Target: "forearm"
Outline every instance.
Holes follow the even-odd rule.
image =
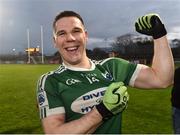
[[[154,70],[155,74],[159,80],[159,81],[163,87],[167,87],[168,85],[172,84],[173,80],[174,72],[174,62],[170,46],[169,45],[166,36],[164,36],[158,39],[154,40],[154,55],[152,65],[152,69]]]
[[[52,133],[65,134],[69,133],[67,134],[85,134],[94,132],[98,126],[99,126],[102,121],[102,118],[98,111],[95,109],[93,109],[93,110],[85,115],[79,119],[75,120],[65,123],[61,124],[57,122],[54,122],[54,125],[51,127],[50,127],[53,123],[49,124],[45,123],[47,124],[43,126],[44,128],[45,133]]]

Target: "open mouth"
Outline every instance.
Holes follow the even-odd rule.
[[[76,52],[78,50],[79,46],[72,46],[74,47],[69,47],[65,48],[66,51],[71,52]]]

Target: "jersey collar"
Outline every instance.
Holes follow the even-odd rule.
[[[89,58],[89,60],[91,64],[91,68],[90,69],[82,68],[75,67],[66,65],[63,61],[62,65],[66,68],[74,71],[91,71],[95,69],[95,65]]]

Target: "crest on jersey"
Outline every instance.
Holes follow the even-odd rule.
[[[40,92],[38,95],[38,101],[40,106],[42,106],[44,104],[45,100],[45,98],[43,92]]]
[[[107,71],[104,73],[102,73],[102,76],[107,79],[107,80],[112,81],[113,79],[112,75],[108,72]]]

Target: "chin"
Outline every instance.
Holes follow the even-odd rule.
[[[71,65],[77,65],[81,63],[81,61],[79,60],[75,60],[77,61],[71,61]]]
[[[77,65],[81,63],[81,59],[73,59],[75,60],[71,59],[69,60],[65,60],[65,62],[71,65]]]

